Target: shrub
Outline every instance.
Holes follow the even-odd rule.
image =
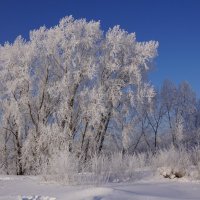
[[[152,162],[152,166],[154,169],[158,169],[159,173],[166,178],[180,178],[186,175],[188,172],[190,164],[189,154],[185,149],[181,147],[182,148],[177,149],[172,146],[170,148],[161,150],[153,157]]]
[[[192,149],[191,155],[192,163],[194,165],[196,173],[195,178],[200,179],[200,147],[199,145],[195,147]]]

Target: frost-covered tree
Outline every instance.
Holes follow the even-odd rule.
[[[169,130],[171,134],[172,138],[172,141],[173,145],[177,147],[177,146],[185,141],[187,141],[189,138],[194,136],[194,132],[196,132],[197,128],[196,126],[198,122],[197,113],[198,111],[196,95],[189,84],[185,82],[180,83],[178,87],[173,84],[173,83],[169,81],[165,81],[162,88],[161,93],[161,99],[165,114],[165,118],[169,126]]]
[[[155,94],[153,88],[147,81],[147,75],[151,67],[154,58],[157,54],[158,43],[153,41],[147,42],[137,42],[135,34],[127,32],[116,26],[105,33],[100,29],[100,23],[93,21],[88,22],[84,19],[76,20],[70,16],[62,19],[57,26],[48,29],[44,27],[30,32],[30,38],[27,42],[19,36],[13,44],[6,43],[0,47],[0,87],[1,111],[2,115],[1,124],[1,151],[4,162],[4,168],[13,168],[15,174],[32,173],[40,173],[40,167],[44,164],[48,165],[50,159],[61,151],[66,151],[74,154],[84,162],[95,154],[98,155],[102,152],[107,135],[119,131],[120,123],[124,126],[121,131],[123,149],[128,149],[127,143],[131,128],[131,122],[136,114],[132,114],[133,110],[143,113],[146,105],[150,103]]]
[[[156,152],[158,148],[158,139],[159,129],[161,128],[163,119],[166,113],[166,108],[165,110],[164,105],[161,99],[162,99],[160,92],[157,89],[156,94],[152,100],[151,104],[152,105],[148,107],[150,108],[145,111],[147,111],[146,115],[148,123],[152,130],[154,137],[154,152]]]

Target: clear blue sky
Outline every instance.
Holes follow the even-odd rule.
[[[0,45],[7,41],[13,42],[18,35],[22,35],[24,38],[28,38],[29,30],[36,29],[43,25],[50,27],[57,24],[59,19],[67,15],[72,15],[76,18],[82,18],[100,20],[102,28],[105,30],[118,24],[129,32],[136,32],[138,41],[142,41],[155,40],[159,41],[159,56],[156,61],[156,68],[150,76],[151,81],[158,87],[164,79],[169,79],[177,83],[183,80],[187,80],[192,86],[200,97],[200,0],[0,0]]]

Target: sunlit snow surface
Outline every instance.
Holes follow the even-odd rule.
[[[59,184],[53,183],[46,183],[42,181],[39,177],[19,176],[0,176],[0,200],[200,200],[200,184],[197,182],[181,179],[183,180],[171,180],[159,178],[155,178],[145,179],[132,183],[114,183],[102,186],[97,187],[91,186],[67,186]]]

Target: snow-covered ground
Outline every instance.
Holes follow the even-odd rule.
[[[133,183],[114,183],[107,185],[98,187],[86,186],[66,186],[54,183],[46,183],[42,181],[37,177],[21,176],[0,176],[0,200],[123,200],[129,200],[127,199],[136,200],[200,200],[200,184],[196,182],[175,180],[161,179],[151,179],[140,181]]]

